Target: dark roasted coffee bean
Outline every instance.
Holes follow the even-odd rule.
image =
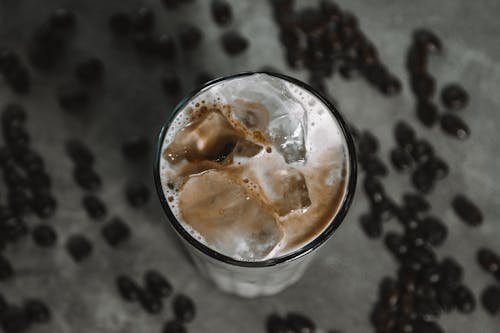
[[[137,31],[146,32],[144,31],[149,31],[154,27],[155,21],[154,13],[153,13],[152,9],[151,9],[147,7],[141,7],[133,14],[132,19],[132,24],[133,28]]]
[[[116,35],[124,35],[130,32],[132,24],[132,20],[128,13],[118,12],[116,13],[111,15],[108,22],[111,29]]]
[[[76,139],[69,139],[65,145],[65,149],[67,154],[76,165],[87,166],[92,166],[94,162],[94,156],[88,147],[80,141]]]
[[[400,289],[398,284],[393,278],[386,277],[381,280],[379,287],[379,299],[385,304],[390,307],[395,307],[397,304],[401,295]]]
[[[432,127],[437,121],[439,117],[439,114],[437,108],[433,102],[428,100],[422,99],[417,100],[416,113],[417,117],[422,124],[428,127]]]
[[[289,50],[291,50],[299,47],[301,42],[301,35],[299,30],[294,26],[293,27],[281,29],[279,38],[280,38],[281,43]]]
[[[375,154],[378,150],[379,146],[379,142],[378,140],[371,132],[367,131],[363,131],[361,134],[358,145],[359,154],[362,155],[366,155]]]
[[[23,124],[19,122],[12,122],[7,126],[3,126],[3,134],[4,140],[7,145],[11,147],[17,147],[15,146],[23,147],[29,144],[30,140],[29,134]]]
[[[21,167],[28,173],[34,173],[39,172],[44,170],[44,162],[41,156],[36,152],[28,148],[21,149],[13,149],[14,156],[20,167]]]
[[[289,331],[285,319],[278,315],[273,313],[266,317],[266,332],[269,333],[289,333]]]
[[[196,310],[195,311],[195,306],[192,300],[187,296],[182,294],[178,294],[173,300],[173,307],[174,313],[176,318],[182,322],[188,323],[194,319]]]
[[[32,237],[34,241],[38,246],[43,247],[52,247],[55,243],[57,240],[57,235],[55,231],[51,226],[45,224],[42,224],[35,226],[32,231]]]
[[[385,191],[383,186],[377,177],[366,176],[363,182],[363,187],[369,199],[372,204],[380,202],[385,198]]]
[[[205,72],[202,72],[198,73],[195,79],[195,85],[197,86],[201,86],[214,79],[213,75],[209,73]]]
[[[379,86],[386,80],[389,74],[385,66],[377,62],[374,62],[363,67],[363,73],[368,82],[372,84],[372,85]]]
[[[460,284],[454,292],[455,302],[458,310],[463,313],[469,313],[475,310],[476,302],[473,294],[470,289]]]
[[[424,267],[423,268],[419,274],[419,281],[424,285],[434,285],[438,283],[440,281],[441,277],[441,270],[438,264],[431,264]]]
[[[110,246],[115,247],[119,246],[122,243],[128,240],[131,236],[131,232],[129,226],[123,222],[120,218],[115,217],[103,227],[101,231],[102,235]]]
[[[439,304],[436,298],[432,298],[418,297],[415,305],[415,309],[416,313],[425,318],[434,318],[440,315],[441,309]]]
[[[494,286],[490,286],[483,290],[483,291],[481,295],[481,302],[484,308],[492,315],[493,315],[497,314],[500,310],[500,290],[498,287]]]
[[[432,146],[429,142],[424,139],[423,139],[416,141],[412,146],[411,150],[411,154],[414,159],[417,163],[421,163],[426,161],[430,159],[434,154],[434,150]]]
[[[411,87],[414,94],[420,99],[429,99],[433,97],[435,93],[436,86],[435,79],[431,75],[425,72],[419,72],[411,76]]]
[[[427,52],[423,48],[419,46],[414,44],[408,50],[406,57],[406,67],[409,72],[413,75],[420,73],[427,72]]]
[[[118,291],[121,297],[125,300],[131,302],[139,300],[140,294],[141,294],[141,290],[138,284],[130,277],[126,275],[120,275],[116,277],[115,283]]]
[[[458,110],[462,109],[467,105],[468,101],[468,94],[465,90],[460,84],[456,83],[451,83],[444,86],[441,91],[441,100],[443,104],[447,109],[452,110]]]
[[[493,274],[500,272],[500,257],[495,253],[491,250],[487,248],[480,248],[477,253],[477,260],[481,267],[486,271]]]
[[[21,63],[21,61],[19,55],[13,51],[8,49],[0,49],[0,74],[4,74],[12,68],[19,67]]]
[[[172,285],[168,281],[162,274],[154,270],[150,270],[145,273],[144,278],[145,285],[147,290],[153,295],[160,298],[167,297],[172,293]]]
[[[371,314],[370,319],[377,331],[384,332],[391,332],[395,328],[396,322],[395,313],[389,309],[379,304],[377,304],[374,308]],[[305,332],[314,332],[314,330],[308,330]]]
[[[57,96],[60,107],[67,111],[74,111],[79,110],[83,108],[89,104],[90,97],[87,91],[82,87],[78,85],[74,84],[69,84],[62,87],[58,93],[58,96]]]
[[[414,129],[404,121],[398,121],[395,126],[394,129],[394,136],[396,141],[399,146],[403,148],[408,150],[413,145],[416,140],[416,137]]]
[[[139,299],[140,303],[144,310],[151,314],[155,314],[159,313],[162,309],[163,308],[163,304],[160,298],[158,298],[151,294],[147,291],[143,290],[141,290],[139,294]]]
[[[150,148],[150,144],[149,139],[145,136],[134,136],[127,139],[122,145],[122,152],[124,156],[130,159],[134,160],[143,157],[148,154]]]
[[[2,315],[1,320],[1,326],[5,333],[19,333],[27,331],[30,325],[30,321],[27,317],[26,312],[21,308],[17,306],[9,306]]]
[[[397,77],[389,75],[383,80],[379,86],[379,90],[385,95],[388,96],[392,96],[398,94],[401,90],[402,86],[400,81]]]
[[[435,261],[435,254],[432,249],[433,248],[423,245],[421,246],[411,246],[409,254],[411,259],[421,264],[421,266],[429,265],[434,263]]]
[[[25,236],[28,232],[28,228],[25,222],[17,216],[9,215],[1,222],[1,229],[4,239],[9,242],[17,242],[20,238]],[[17,211],[11,209],[14,214]]]
[[[223,34],[221,38],[221,42],[224,50],[228,55],[233,56],[237,55],[245,51],[249,46],[249,40],[240,33],[236,31],[228,31]]]
[[[311,333],[315,332],[316,328],[315,325],[311,319],[302,314],[296,313],[288,313],[286,316],[286,320],[287,324],[294,332],[301,333]]]
[[[482,213],[478,207],[468,198],[464,195],[459,194],[454,197],[452,201],[452,206],[455,212],[463,221],[472,226],[477,226],[483,223],[483,217]]]
[[[51,194],[47,192],[44,192],[33,195],[35,196],[32,199],[32,206],[34,211],[38,217],[45,219],[53,215],[54,215],[57,205],[55,198]]]
[[[183,324],[175,320],[171,320],[166,322],[163,328],[162,333],[187,333],[187,331]]]
[[[4,281],[10,278],[14,275],[14,272],[11,264],[9,260],[2,255],[0,253],[0,281]]]
[[[370,238],[379,238],[382,233],[382,226],[380,218],[375,214],[371,213],[366,213],[360,216],[360,223],[362,228],[366,235]]]
[[[322,13],[317,8],[308,7],[303,9],[296,14],[297,25],[304,33],[309,33],[317,29],[321,26],[323,22],[322,18]]]
[[[443,286],[449,289],[453,289],[457,287],[461,283],[463,275],[463,270],[461,266],[454,260],[450,258],[444,258],[440,264],[441,270],[441,274],[442,278],[441,279]]]
[[[32,206],[32,193],[27,187],[23,186],[17,186],[10,189],[8,193],[8,197],[7,198],[10,209],[15,213],[19,215],[24,215],[31,211],[33,207]]]
[[[76,23],[76,19],[75,14],[67,9],[63,8],[59,8],[54,10],[49,19],[49,26],[58,29],[67,31],[75,28]]]
[[[422,196],[418,194],[410,193],[405,193],[403,196],[403,200],[404,206],[412,212],[415,213],[425,212],[429,210],[431,208],[430,205],[426,199]]]
[[[419,191],[424,194],[428,193],[432,190],[434,186],[434,182],[433,175],[428,172],[425,168],[419,167],[413,172],[412,177],[412,183],[415,188]]]
[[[90,84],[95,83],[101,80],[103,75],[104,70],[104,66],[102,62],[99,58],[94,57],[85,60],[78,63],[75,70],[75,74],[79,81],[85,84]]]
[[[177,50],[176,45],[174,39],[171,35],[167,34],[162,34],[158,39],[156,47],[157,51],[162,58],[163,59],[169,61],[173,59],[177,56]]]
[[[423,235],[425,241],[434,246],[438,246],[442,245],[446,238],[448,233],[447,227],[440,221],[434,217],[429,216],[423,219],[422,219],[418,227],[419,232]]]
[[[21,66],[17,66],[8,70],[4,75],[5,83],[16,93],[24,95],[30,92],[31,86],[31,76],[27,68]]]
[[[212,0],[211,5],[211,13],[213,18],[216,23],[222,26],[227,25],[232,19],[232,10],[230,5],[224,0]]]
[[[149,189],[146,185],[139,183],[129,183],[126,188],[126,196],[128,201],[132,206],[137,208],[143,206],[148,203],[150,197],[150,193]]]
[[[405,242],[404,237],[396,233],[392,232],[388,232],[385,237],[384,242],[386,246],[393,255],[398,259],[402,259],[407,254],[409,250],[407,245]]]
[[[405,229],[406,230],[414,230],[417,228],[418,224],[418,216],[416,216],[416,214],[405,207],[398,207],[396,204],[393,208],[395,217],[397,218],[398,222],[400,222]]]
[[[15,122],[16,123],[24,123],[26,120],[27,116],[26,111],[22,105],[18,104],[10,103],[12,104],[8,104],[3,108],[1,116],[2,125],[7,127],[9,125]]]
[[[82,203],[89,217],[93,219],[100,219],[107,215],[107,209],[105,205],[100,198],[92,194],[88,194],[83,197]]]
[[[181,3],[181,0],[162,0],[162,3],[164,7],[170,10],[172,9],[176,9]]]
[[[388,173],[388,169],[386,165],[384,163],[378,156],[374,155],[368,155],[364,157],[362,156],[359,157],[361,158],[360,163],[362,167],[367,174],[371,176],[378,176],[383,177],[387,175]]]
[[[338,69],[341,76],[345,79],[350,79],[354,77],[355,77],[358,72],[357,67],[352,61],[344,61],[339,67]]]
[[[8,308],[9,304],[8,304],[6,299],[5,298],[1,293],[0,295],[0,318],[1,318],[4,311]]]
[[[180,94],[180,93],[182,89],[182,85],[181,81],[179,77],[176,73],[172,72],[166,72],[162,77],[162,85],[164,90],[168,95],[173,96]]]
[[[102,184],[100,176],[94,171],[91,167],[82,165],[77,165],[74,170],[73,174],[75,182],[79,185],[82,189],[90,191],[95,191],[101,188]]]
[[[178,27],[178,39],[180,44],[183,49],[187,51],[192,50],[197,47],[200,43],[203,37],[202,31],[197,27],[193,25],[189,24],[184,24]]]
[[[437,179],[441,179],[445,178],[448,174],[449,173],[449,169],[448,165],[445,161],[438,157],[434,156],[431,157],[431,158],[424,162],[422,166],[431,174],[433,175],[433,178]]]
[[[69,237],[66,242],[66,248],[68,252],[71,256],[75,262],[81,262],[91,254],[92,250],[92,246],[89,240],[83,235],[79,234],[76,234]]]
[[[158,45],[157,41],[153,35],[151,33],[147,32],[135,32],[132,38],[135,47],[138,52],[143,54],[152,55],[156,54],[158,50]]]
[[[383,222],[385,222],[391,219],[395,214],[395,209],[394,204],[390,199],[386,198],[385,197],[382,201],[374,203],[370,206],[371,214],[377,217]]]
[[[399,171],[403,171],[408,170],[412,165],[412,161],[413,163],[412,156],[404,149],[399,147],[392,149],[390,155],[390,159],[394,168]]]
[[[454,294],[452,289],[445,287],[447,286],[438,285],[437,292],[438,302],[440,305],[441,309],[445,312],[449,312],[455,308],[455,303]]]
[[[415,44],[426,49],[428,51],[434,52],[442,50],[442,45],[441,41],[437,35],[433,32],[427,29],[420,28],[413,31],[413,40]]]
[[[450,113],[444,113],[441,118],[441,127],[444,132],[458,139],[463,140],[469,137],[470,131],[468,127],[463,120],[454,114]]]
[[[30,299],[24,302],[24,309],[26,313],[27,319],[32,323],[45,323],[51,320],[51,314],[49,309],[45,303],[40,300],[36,299]]]

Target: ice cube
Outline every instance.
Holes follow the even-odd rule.
[[[284,216],[296,210],[306,208],[310,206],[311,202],[305,178],[303,174],[298,170],[294,168],[278,168],[265,171],[259,178],[259,182],[267,199],[271,202],[272,206],[280,216]]]
[[[269,112],[262,103],[254,101],[250,101],[238,98],[234,102],[231,110],[236,119],[240,120],[248,129],[259,129],[266,132],[269,121]]]
[[[226,255],[243,260],[257,260],[262,259],[271,254],[277,247],[283,237],[283,231],[274,216],[272,211],[255,198],[247,194],[244,188],[228,172],[212,170],[190,178],[180,190],[179,201],[179,210],[183,220],[188,224],[204,238],[209,246]]]

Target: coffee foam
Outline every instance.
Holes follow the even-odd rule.
[[[184,221],[179,201],[184,184],[192,177],[203,174],[211,170],[230,171],[232,175],[251,197],[259,201],[262,206],[272,209],[269,198],[273,192],[272,185],[262,181],[266,172],[284,169],[292,167],[303,175],[306,183],[310,201],[309,206],[294,210],[284,216],[274,215],[284,234],[283,238],[269,254],[261,258],[249,258],[233,253],[223,253],[239,260],[262,260],[278,257],[294,251],[311,241],[327,227],[335,215],[343,200],[349,171],[346,144],[343,134],[336,120],[321,101],[304,89],[279,79],[287,94],[306,111],[305,134],[306,161],[288,163],[275,147],[269,146],[268,136],[261,137],[253,135],[255,133],[241,122],[231,108],[238,104],[262,102],[261,106],[268,110],[272,107],[279,107],[274,99],[266,104],[262,96],[256,96],[252,92],[241,94],[241,87],[258,84],[263,80],[268,80],[270,76],[263,74],[255,74],[250,76],[223,81],[203,90],[195,96],[189,104],[177,114],[166,133],[162,148],[163,153],[171,145],[179,131],[194,123],[200,109],[205,107],[220,111],[232,126],[242,133],[247,139],[266,147],[252,157],[232,156],[232,164],[222,165],[213,161],[205,162],[201,171],[193,173],[191,163],[184,161],[175,167],[163,157],[160,162],[160,172],[164,194],[173,213],[181,224],[195,239],[217,251],[221,251],[206,240],[188,221]],[[192,170],[183,175],[183,170]],[[239,86],[240,90],[234,88]]]

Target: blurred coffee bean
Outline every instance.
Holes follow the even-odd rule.
[[[487,272],[494,274],[498,272],[500,272],[500,257],[490,249],[483,247],[478,250],[477,255],[477,260],[480,266]]]
[[[397,77],[389,75],[380,83],[379,89],[384,95],[388,96],[392,96],[397,94],[401,91],[402,87],[400,80]]]
[[[311,333],[315,332],[316,328],[316,327],[312,320],[304,315],[303,314],[295,313],[288,313],[286,316],[286,321],[289,328],[293,331],[299,333]]]
[[[75,262],[80,262],[87,258],[92,252],[92,246],[90,242],[84,235],[80,234],[74,234],[69,237],[66,242],[66,249]]]
[[[118,291],[121,297],[126,301],[131,302],[139,300],[140,294],[141,294],[141,290],[138,284],[130,277],[126,275],[120,275],[116,277],[115,282]]]
[[[180,321],[185,323],[190,322],[194,319],[196,311],[195,306],[191,298],[182,294],[178,294],[173,300],[173,308],[175,316]]]
[[[35,226],[32,231],[32,237],[34,241],[38,246],[43,247],[51,247],[56,243],[57,239],[57,235],[54,229],[49,225],[44,224],[40,224],[36,226]]]
[[[178,39],[181,46],[184,50],[189,51],[194,49],[200,44],[203,37],[202,31],[197,27],[191,24],[186,23],[178,26]]]
[[[382,227],[380,218],[376,215],[371,213],[366,213],[360,216],[360,223],[362,228],[366,235],[370,238],[379,238],[382,233]]]
[[[106,216],[107,212],[107,209],[105,205],[100,198],[95,195],[91,194],[86,194],[83,198],[82,202],[85,209],[89,217],[93,219],[100,219]]]
[[[66,141],[65,148],[67,154],[76,165],[83,166],[91,167],[94,162],[94,155],[87,146],[77,139],[71,139]]]
[[[163,304],[160,298],[158,298],[151,294],[147,291],[143,290],[141,290],[139,294],[139,300],[141,305],[145,311],[151,314],[155,314],[159,313],[162,309],[163,308]]]
[[[33,206],[32,205],[33,201],[32,200],[33,194],[27,186],[22,185],[18,185],[9,189],[7,199],[10,209],[15,213],[21,216],[26,214],[32,211]]]
[[[456,83],[449,83],[444,86],[441,91],[441,101],[446,108],[450,110],[459,110],[464,108],[467,104],[469,99],[468,94],[464,88],[460,84]]]
[[[427,169],[425,168],[419,167],[412,173],[412,177],[411,178],[413,186],[420,192],[424,194],[426,194],[430,192],[434,187],[434,182],[433,175],[429,173]]]
[[[4,72],[4,79],[6,84],[10,87],[12,91],[19,94],[24,95],[30,92],[31,88],[31,76],[28,69],[23,66],[19,65],[15,67],[12,67],[7,71]]]
[[[418,28],[413,33],[413,40],[416,45],[423,48],[428,51],[432,52],[441,51],[442,49],[442,42],[436,34],[430,30],[423,28]]]
[[[449,171],[449,167],[447,163],[443,160],[440,158],[436,156],[431,156],[428,160],[423,163],[422,166],[425,169],[436,179],[442,179],[446,177],[448,175]]]
[[[167,297],[171,294],[173,289],[172,286],[164,276],[159,272],[155,270],[150,270],[145,273],[144,278],[145,286],[148,291],[156,297],[162,298]]]
[[[474,311],[476,304],[476,302],[473,294],[471,290],[463,285],[459,285],[461,286],[458,286],[454,293],[455,301],[458,310],[463,313],[470,313]]]
[[[160,35],[157,41],[156,46],[157,51],[163,60],[169,61],[176,58],[177,54],[177,50],[175,42],[173,36],[172,36],[168,34],[164,34]]]
[[[8,242],[17,242],[21,238],[27,235],[28,231],[28,227],[26,223],[22,219],[17,216],[12,215],[8,215],[1,221],[0,228],[1,232],[4,239]],[[11,209],[11,212],[16,213],[16,211]]]
[[[454,296],[453,289],[447,287],[441,284],[438,284],[437,292],[438,302],[441,308],[444,312],[449,312],[455,308],[456,307],[455,302]]]
[[[390,159],[394,168],[399,171],[404,171],[410,169],[412,166],[412,156],[405,149],[401,148],[398,147],[391,150],[390,157]]]
[[[101,229],[101,233],[104,238],[109,245],[113,247],[117,247],[118,246],[129,239],[131,235],[130,227],[118,217],[114,217]]]
[[[420,223],[417,229],[419,230],[424,237],[425,241],[434,246],[438,246],[442,245],[445,240],[447,236],[448,232],[447,228],[442,221],[438,220],[436,217],[428,216],[420,221]]]
[[[273,313],[273,314],[268,315],[266,319],[266,332],[269,333],[285,333],[289,332],[285,319],[280,316],[277,314]]]
[[[179,0],[161,0],[162,3],[165,8],[170,10],[175,9],[181,4],[181,1]]]
[[[129,33],[131,29],[132,25],[132,20],[129,14],[122,12],[119,12],[112,14],[109,18],[108,22],[109,26],[113,33],[117,35],[124,35]]]
[[[227,31],[222,35],[221,40],[222,45],[224,50],[227,54],[231,56],[235,56],[245,51],[249,46],[249,40],[240,33],[236,31]]]
[[[400,147],[405,149],[408,150],[414,143],[416,139],[416,137],[414,129],[407,123],[403,121],[398,121],[394,127],[394,136],[397,143]]]
[[[0,255],[0,281],[4,281],[13,277],[14,273],[12,266],[9,260],[1,254]]]
[[[404,206],[408,209],[413,213],[419,213],[428,211],[431,208],[429,203],[428,202],[423,196],[419,194],[409,193],[405,193],[403,196],[403,200]]]
[[[103,75],[104,70],[104,66],[102,62],[99,58],[93,57],[82,61],[77,64],[75,70],[75,75],[79,81],[85,84],[90,84],[95,83],[101,80]]]
[[[427,52],[421,47],[414,44],[410,46],[406,55],[406,69],[410,72],[412,76],[421,73],[425,73],[427,70]]]
[[[428,141],[424,139],[421,139],[417,141],[411,146],[411,154],[414,159],[417,163],[421,163],[426,161],[430,159],[434,154],[434,150],[432,146]]]
[[[469,127],[465,123],[464,121],[454,114],[450,113],[444,113],[441,118],[441,128],[445,133],[458,139],[463,140],[469,137],[470,133]]]
[[[34,195],[32,199],[32,206],[34,211],[38,217],[45,219],[53,215],[55,212],[57,205],[55,198],[50,193],[46,192],[42,192]]]
[[[311,7],[307,7],[302,9],[298,12],[296,14],[297,25],[301,30],[307,34],[319,28],[324,22],[322,14],[318,9]]]
[[[100,189],[102,185],[102,182],[100,177],[91,167],[82,165],[77,165],[74,169],[73,176],[75,181],[82,189],[90,191],[95,191]]]
[[[483,216],[481,210],[468,198],[464,195],[460,194],[454,197],[452,201],[452,206],[457,216],[461,218],[464,222],[472,226],[477,226],[483,223]]]
[[[129,159],[134,160],[138,159],[147,155],[150,149],[150,144],[149,139],[145,136],[132,136],[122,143],[122,152],[125,157]]]
[[[483,306],[491,315],[495,315],[499,312],[500,308],[500,290],[498,287],[494,286],[488,286],[481,294],[481,302]]]
[[[132,25],[135,30],[140,32],[151,31],[154,27],[155,23],[155,19],[153,10],[151,8],[145,7],[141,7],[133,14],[132,19]]]
[[[382,184],[379,180],[378,178],[370,176],[366,176],[363,182],[363,188],[370,201],[372,204],[380,202],[385,198],[385,192],[384,188]]]
[[[69,31],[75,28],[76,24],[76,18],[75,14],[71,11],[65,8],[58,8],[53,11],[49,18],[49,26],[53,27],[60,30]]]
[[[158,48],[158,44],[157,40],[154,35],[148,32],[135,32],[132,37],[132,40],[136,50],[141,54],[151,56],[157,54]]]
[[[150,192],[149,188],[145,185],[141,183],[129,183],[126,187],[126,191],[125,189],[127,199],[131,206],[138,208],[143,206],[148,203],[150,196]]]
[[[440,264],[441,270],[441,282],[446,288],[450,289],[454,289],[461,283],[463,275],[463,268],[452,258],[447,257],[442,260]]]
[[[175,320],[168,320],[163,327],[162,333],[187,333],[187,331],[183,324]]]
[[[362,155],[367,155],[374,154],[378,151],[379,147],[379,141],[370,131],[366,130],[361,133],[361,134],[358,145],[359,154]]]
[[[421,123],[427,127],[432,127],[438,120],[439,116],[437,108],[434,103],[428,100],[420,99],[417,101],[416,112],[417,117]]]
[[[25,310],[17,306],[11,305],[3,312],[1,319],[1,326],[5,333],[19,333],[24,332],[28,329],[30,325],[30,321],[27,317]]]
[[[57,97],[60,107],[69,112],[79,110],[83,108],[88,105],[90,101],[90,97],[87,91],[82,87],[76,84],[67,84],[59,89]]]
[[[420,99],[429,99],[433,97],[435,93],[435,79],[431,75],[426,72],[420,72],[412,75],[410,81],[412,90],[416,97]]]
[[[368,175],[373,176],[385,177],[388,173],[388,169],[386,165],[384,163],[378,156],[374,155],[369,155],[365,157],[361,156],[360,155],[361,159],[360,162],[361,166]]]
[[[2,112],[1,116],[2,126],[7,127],[11,124],[15,122],[18,123],[23,123],[25,122],[27,117],[27,113],[25,109],[22,105],[13,103],[11,103],[4,106]]]
[[[384,242],[386,246],[393,255],[399,260],[401,260],[407,254],[409,250],[408,246],[405,242],[404,237],[394,232],[388,232],[385,237]]]
[[[213,18],[216,23],[222,26],[227,25],[232,19],[232,11],[231,7],[227,1],[223,0],[212,0],[211,5],[211,13]]]
[[[182,85],[181,81],[179,77],[176,73],[172,72],[168,72],[162,75],[162,85],[164,90],[167,94],[171,96],[175,96],[180,94],[182,89]]]
[[[49,309],[47,305],[43,301],[36,299],[27,299],[24,304],[24,310],[26,313],[27,319],[32,323],[45,323],[51,320],[51,314]]]

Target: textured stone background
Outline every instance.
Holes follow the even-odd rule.
[[[120,154],[120,143],[130,135],[147,134],[154,140],[163,122],[176,101],[164,96],[159,81],[166,65],[141,59],[127,42],[117,42],[107,28],[107,17],[116,10],[133,10],[145,4],[156,9],[157,32],[167,32],[181,21],[196,22],[206,34],[201,47],[171,66],[183,76],[185,92],[194,88],[194,75],[200,70],[207,70],[215,75],[224,75],[245,70],[253,70],[269,64],[286,73],[305,79],[305,73],[287,71],[267,1],[231,0],[236,18],[231,25],[253,40],[246,54],[231,59],[221,51],[218,40],[223,30],[213,23],[207,10],[209,1],[198,0],[171,13],[162,8],[159,0],[139,1],[0,0],[0,45],[23,51],[32,31],[57,6],[64,6],[77,12],[77,35],[61,68],[47,77],[32,70],[34,81],[33,92],[26,98],[16,97],[0,82],[0,104],[18,100],[29,110],[28,126],[36,149],[44,154],[60,207],[50,222],[59,232],[59,244],[52,250],[39,250],[28,237],[6,253],[13,261],[17,277],[9,283],[0,283],[0,291],[14,302],[29,296],[37,296],[49,302],[54,318],[51,324],[35,327],[32,332],[160,332],[163,323],[173,315],[168,303],[161,315],[149,316],[136,305],[122,302],[114,290],[114,276],[125,272],[139,278],[146,269],[155,267],[167,275],[177,290],[193,297],[198,308],[198,316],[188,327],[190,332],[264,332],[264,317],[271,312],[298,311],[310,315],[322,330],[336,328],[346,332],[370,332],[369,313],[376,296],[375,288],[383,275],[395,275],[396,265],[380,241],[369,241],[360,229],[357,218],[368,207],[364,195],[359,190],[347,219],[334,236],[323,248],[304,278],[295,285],[277,296],[252,300],[246,300],[221,293],[205,280],[199,278],[178,244],[155,197],[145,209],[135,210],[128,207],[122,192],[126,180],[140,178],[153,186],[151,163],[128,164]],[[498,130],[500,126],[500,20],[500,2],[493,0],[474,1],[338,0],[341,7],[357,14],[362,28],[378,47],[381,58],[405,82],[402,95],[386,99],[360,79],[346,82],[336,77],[328,82],[329,91],[335,97],[347,119],[361,128],[369,128],[381,139],[384,158],[393,145],[392,124],[398,119],[406,119],[415,125],[419,136],[427,137],[451,167],[451,173],[430,196],[434,213],[444,219],[450,230],[447,242],[437,250],[439,257],[451,254],[466,268],[465,281],[477,295],[493,279],[481,271],[475,261],[476,249],[484,243],[500,252],[500,193],[499,189],[500,149]],[[463,143],[447,137],[438,129],[427,129],[416,123],[404,65],[404,56],[413,28],[423,26],[435,30],[445,44],[444,56],[431,59],[431,71],[437,78],[439,86],[448,81],[461,81],[471,95],[471,102],[462,115],[471,128],[471,137]],[[104,187],[100,193],[111,214],[122,216],[133,228],[132,240],[119,250],[112,250],[101,240],[99,224],[88,219],[81,205],[82,191],[73,184],[71,162],[64,154],[63,140],[75,136],[90,144],[97,157],[96,169],[104,178]],[[77,60],[94,55],[102,58],[106,67],[105,81],[85,115],[68,115],[60,109],[54,97],[55,87],[69,78]],[[447,332],[500,332],[500,317],[492,318],[479,307],[472,315],[449,314],[441,317],[440,322]],[[460,222],[449,207],[453,194],[466,190],[482,208],[486,220],[480,228],[473,229]],[[94,254],[79,266],[72,261],[63,248],[65,238],[74,231],[83,232],[93,240]],[[407,176],[397,175],[391,170],[386,186],[396,199],[409,185]],[[314,2],[298,1],[301,5]]]

